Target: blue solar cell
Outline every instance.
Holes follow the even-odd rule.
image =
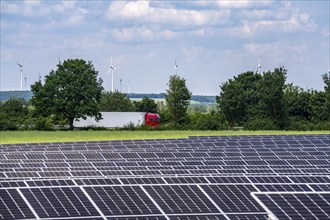
[[[87,192],[96,204],[105,215],[137,215],[160,214],[160,212],[157,208],[139,186],[105,186],[103,187],[85,187],[86,192]]]
[[[317,193],[281,193],[279,194],[258,194],[256,195],[261,202],[279,219],[309,219],[313,220],[324,219],[330,219],[330,193],[321,194]]]
[[[262,212],[264,211],[261,207],[257,202],[250,199],[250,193],[257,190],[250,185],[244,185],[239,184],[235,185],[209,185],[201,186],[204,190],[218,205],[225,213],[248,212]]]
[[[23,189],[21,190],[24,195],[38,214],[40,218],[46,218],[69,217],[96,216],[100,215],[91,203],[83,193],[78,187],[64,188],[39,188]]]
[[[16,190],[17,189],[10,189],[4,190],[6,189],[0,189],[0,218],[5,220],[10,219],[15,219],[36,218],[30,209]]]
[[[218,213],[219,211],[210,201],[198,188],[197,186],[193,185],[160,185],[158,186],[146,186],[144,187],[166,214],[197,213]]]

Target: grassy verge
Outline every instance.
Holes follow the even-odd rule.
[[[309,131],[305,132],[293,131],[174,131],[114,131],[108,130],[110,131],[5,131],[0,133],[0,144],[27,143],[57,142],[72,142],[85,141],[108,140],[117,140],[140,139],[151,139],[174,138],[185,138],[189,136],[204,136],[227,135],[268,135],[291,134],[330,134],[330,131]]]

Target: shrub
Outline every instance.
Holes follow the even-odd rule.
[[[46,131],[53,130],[52,127],[51,119],[49,118],[41,117],[39,117],[35,119],[33,128],[37,130],[41,130]]]
[[[225,123],[222,121],[224,121],[220,116],[220,115],[215,112],[208,113],[204,113],[196,112],[189,115],[189,123],[187,127],[191,129],[200,130],[217,130],[224,129],[225,127]]]
[[[269,118],[251,118],[245,123],[244,128],[246,130],[278,130],[279,128],[273,120]]]
[[[16,124],[16,123],[11,120],[9,120],[6,118],[6,114],[5,114],[1,112],[0,113],[0,130],[4,131],[5,130],[17,130],[18,128]]]

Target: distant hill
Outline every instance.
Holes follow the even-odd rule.
[[[140,98],[147,97],[153,99],[157,98],[158,99],[164,99],[165,97],[165,93],[157,93],[159,94],[154,93],[146,94],[134,93],[130,93],[129,95],[128,93],[129,98]],[[192,96],[191,100],[193,101],[207,103],[215,103],[216,101],[216,97],[214,96],[210,96],[196,95],[192,95]]]
[[[0,101],[6,101],[10,99],[12,97],[21,98],[27,101],[31,99],[33,95],[34,94],[30,91],[0,91]]]
[[[11,97],[15,97],[24,99],[27,101],[31,99],[33,95],[34,94],[30,91],[0,91],[0,101],[6,101],[10,99]],[[140,98],[147,97],[153,99],[157,98],[162,99],[166,98],[165,97],[165,93],[151,93],[147,94],[135,93],[132,93],[128,94],[129,98]],[[192,96],[191,100],[193,101],[205,103],[214,103],[216,102],[216,98],[217,97],[213,96],[193,95]]]

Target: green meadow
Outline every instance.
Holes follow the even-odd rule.
[[[208,136],[231,135],[269,135],[292,134],[330,134],[330,131],[258,131],[231,131],[227,130],[223,131],[203,131],[175,130],[157,131],[159,130],[151,131],[123,131],[109,130],[95,131],[91,130],[85,131],[80,131],[77,130],[73,131],[1,131],[0,136],[0,144],[27,143],[59,142],[74,142],[85,141],[118,140],[147,139],[182,138],[186,138],[189,136]]]

